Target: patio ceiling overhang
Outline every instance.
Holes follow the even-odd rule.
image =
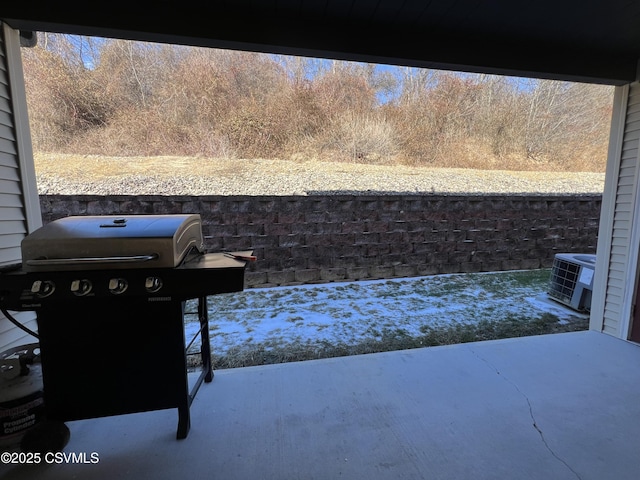
[[[6,2],[0,8],[0,19],[20,30],[55,31],[88,35],[321,57],[413,66],[614,84],[619,85],[635,81],[640,54],[640,3],[623,0],[596,1],[552,0],[502,2],[470,0],[399,1],[395,0],[276,0],[260,2],[241,0],[140,2],[133,11],[131,2],[97,0],[88,8],[79,7],[76,2],[57,2],[54,9],[50,3],[40,9],[36,2]]]

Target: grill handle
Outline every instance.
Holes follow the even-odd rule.
[[[44,259],[35,259],[27,260],[26,264],[30,266],[44,266],[67,265],[85,264],[106,263],[140,263],[156,259],[158,258],[159,254],[151,254],[147,255],[122,256],[102,257],[88,257],[66,258]]]

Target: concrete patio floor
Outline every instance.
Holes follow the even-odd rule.
[[[169,410],[70,422],[71,439],[64,452],[98,453],[99,463],[2,467],[5,479],[177,479],[181,478],[238,480],[257,479],[456,479],[633,480],[640,478],[640,346],[592,331],[493,341],[285,364],[217,371],[213,382],[202,386],[191,408],[192,426],[188,439],[176,441],[177,410]]]

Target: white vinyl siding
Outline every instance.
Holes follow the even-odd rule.
[[[35,178],[27,116],[23,75],[20,54],[19,33],[0,23],[0,268],[21,263],[20,242],[31,230],[41,224],[41,220],[35,183]],[[36,341],[35,339],[16,327],[0,314],[0,352],[14,346]],[[14,317],[32,330],[37,329],[34,313],[30,312],[15,312]]]
[[[7,67],[7,57],[5,52],[3,35],[1,40],[2,44],[0,50],[0,266],[20,262],[19,244],[22,237],[26,232],[26,220],[21,195],[19,165],[15,139],[9,82]],[[6,222],[12,222],[11,228],[7,228]]]
[[[608,162],[617,164],[614,172],[608,171],[608,175],[613,173],[612,184],[612,205],[602,211],[602,216],[609,216],[608,231],[601,231],[599,235],[609,235],[607,248],[600,252],[600,243],[598,254],[608,257],[600,264],[605,265],[606,281],[602,314],[601,331],[622,338],[627,338],[635,280],[630,281],[635,275],[639,247],[631,245],[637,241],[637,233],[634,233],[632,226],[638,219],[637,205],[638,201],[638,146],[640,139],[640,84],[637,82],[625,87],[626,98],[622,98],[624,113],[621,138],[616,139],[612,137],[611,141],[619,143],[614,154],[618,158],[609,158]],[[604,208],[606,199],[602,199]]]

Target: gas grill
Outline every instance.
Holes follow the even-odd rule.
[[[245,265],[252,252],[205,253],[199,215],[132,215],[128,216],[79,216],[62,218],[43,226],[22,240],[22,265],[20,269],[0,274],[0,306],[6,310],[32,310],[36,312],[42,365],[45,412],[48,420],[66,421],[173,408],[178,408],[177,438],[186,438],[190,427],[189,407],[202,383],[213,379],[207,312],[207,295],[243,291]],[[200,326],[202,371],[193,385],[189,385],[184,327],[185,301],[196,298]]]

